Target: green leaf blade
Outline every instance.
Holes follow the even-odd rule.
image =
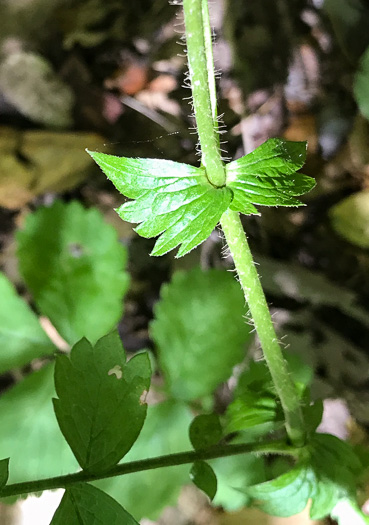
[[[54,400],[54,408],[61,430],[82,468],[89,471],[97,472],[105,470],[117,464],[128,451],[136,440],[142,428],[146,415],[147,406],[144,399],[150,385],[151,370],[147,354],[139,354],[126,363],[124,351],[118,334],[114,332],[99,340],[93,348],[85,338],[76,344],[71,351],[71,356],[59,356],[56,363],[55,374],[55,385],[58,398]]]
[[[192,482],[209,497],[212,502],[216,494],[217,490],[217,478],[211,466],[207,463],[203,461],[196,461],[193,465],[190,472],[190,477]]]
[[[189,434],[192,445],[195,450],[199,450],[211,447],[219,443],[223,436],[223,433],[218,414],[203,414],[194,418],[190,425]]]
[[[294,197],[305,194],[315,186],[315,180],[310,177],[295,172],[304,164],[306,157],[306,142],[292,142],[280,139],[270,139],[247,155],[230,163],[226,166],[227,180],[227,186],[233,191],[233,200],[231,204],[231,209],[245,214],[258,213],[253,205],[278,206],[299,206],[304,204]]]
[[[297,465],[296,467],[275,479],[250,487],[245,490],[248,495],[253,498],[255,504],[268,514],[279,517],[288,517],[299,513],[304,510],[312,493],[312,487],[311,480],[312,474],[308,466],[302,465]]]
[[[171,161],[156,159],[140,159],[122,158],[95,152],[88,152],[120,192],[125,196],[136,200],[124,204],[116,211],[121,218],[129,222],[140,223],[135,229],[139,235],[149,238],[159,236],[151,255],[161,256],[180,245],[177,257],[181,257],[203,242],[211,233],[232,201],[232,191],[228,188],[215,188],[207,181],[205,169]]]
[[[8,480],[9,474],[9,458],[4,459],[0,460],[0,490],[5,486]]]
[[[62,337],[72,344],[84,336],[93,342],[115,327],[122,314],[122,299],[128,286],[129,278],[125,270],[127,255],[125,248],[118,241],[116,232],[113,227],[105,223],[98,209],[85,209],[76,201],[66,204],[57,201],[49,208],[41,208],[27,217],[24,229],[18,232],[18,255],[20,262],[20,271],[41,313],[49,318]]]
[[[357,485],[364,468],[360,461],[349,444],[329,434],[314,434],[303,452],[304,460],[299,463],[291,470],[272,480],[244,489],[246,493],[254,499],[254,503],[267,513],[275,516],[286,517],[296,514],[304,509],[309,499],[311,499],[310,518],[315,519],[322,519],[334,513],[334,510],[341,501],[351,501],[355,499]]]
[[[369,76],[369,46],[362,56],[360,60],[360,64],[355,76],[353,88],[356,101],[363,116],[367,119],[369,119],[369,98],[368,94]]]
[[[274,395],[264,392],[244,392],[242,395],[233,400],[227,409],[226,416],[227,423],[226,428],[227,433],[237,432],[243,430],[252,429],[257,426],[266,424],[268,429],[276,427],[278,422],[283,424],[283,414]]]
[[[53,410],[51,400],[55,394],[53,377],[54,369],[53,364],[49,364],[38,371],[32,373],[3,394],[0,399],[0,457],[11,457],[11,462],[9,476],[9,483],[16,483],[60,475],[70,474],[78,469],[78,464],[60,431]]]
[[[165,506],[175,505],[181,489],[188,481],[190,465],[180,465],[174,468],[152,470],[133,473],[126,476],[97,481],[98,486],[107,492],[121,504],[138,520],[144,517],[152,520],[156,520]],[[139,460],[150,457],[154,457],[189,450],[190,446],[188,435],[188,430],[191,420],[191,414],[189,409],[185,404],[171,401],[148,406],[147,418],[139,438],[122,462]]]
[[[78,484],[67,489],[63,497],[59,506],[54,515],[50,525],[108,525],[139,525],[129,513],[112,498],[108,495],[94,486],[87,484]]]
[[[317,480],[312,497],[312,505],[310,511],[310,516],[314,519],[321,519],[331,514],[332,511],[341,500],[351,499],[355,496],[357,484],[360,477],[363,467],[360,461],[349,444],[330,434],[315,434],[310,443],[311,467],[314,471]]]
[[[171,395],[177,399],[190,400],[212,393],[215,388],[229,377],[234,366],[242,360],[247,345],[251,340],[250,329],[243,320],[245,306],[242,291],[228,272],[213,270],[205,272],[197,268],[187,273],[179,272],[173,276],[172,283],[162,286],[161,299],[155,306],[155,319],[151,324],[151,335],[158,348],[159,360]]]
[[[28,363],[32,360],[55,352],[55,347],[41,327],[36,315],[31,310],[25,302],[19,297],[11,283],[4,275],[0,273],[0,348],[2,349],[0,353],[0,373],[22,366]]]

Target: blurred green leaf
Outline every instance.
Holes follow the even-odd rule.
[[[351,62],[356,62],[369,43],[369,38],[367,29],[369,22],[369,9],[366,0],[324,0],[323,8],[328,15],[332,24],[337,40],[343,51]]]
[[[356,73],[353,86],[354,94],[356,101],[363,116],[369,119],[369,55],[369,46],[363,55],[360,60],[359,67]]]
[[[50,364],[40,370],[31,374],[1,396],[0,401],[0,457],[11,457],[11,462],[9,476],[9,483],[15,483],[71,473],[78,469],[78,465],[60,431],[53,411],[51,399],[55,394],[53,378],[54,367]]]
[[[88,143],[91,147],[98,147],[104,142],[104,138],[96,133],[78,132],[64,132],[41,129],[16,129],[12,127],[0,126],[0,206],[14,210],[22,208],[36,196],[48,192],[61,193],[76,187],[89,175],[93,161],[85,154],[84,149]]]
[[[116,187],[120,193],[133,200],[122,205],[117,211],[120,217],[128,222],[141,223],[135,230],[142,236],[149,238],[159,236],[151,255],[162,255],[181,245],[176,257],[183,256],[207,239],[219,221],[222,214],[228,207],[232,198],[232,192],[226,188],[215,188],[208,182],[204,168],[196,168],[192,166],[167,160],[117,157],[95,152],[88,152]]]
[[[273,424],[266,427],[266,432],[270,432],[271,430],[276,428],[278,421],[282,426],[284,421],[283,417],[283,413],[277,401],[276,396],[271,393],[264,392],[256,393],[258,392],[247,391],[232,401],[227,408],[226,417],[226,432],[231,433],[247,429],[251,429],[259,425]]]
[[[214,505],[221,506],[228,511],[234,511],[239,509],[244,506],[249,504],[250,498],[243,492],[238,489],[241,487],[246,487],[266,480],[264,458],[249,454],[233,456],[225,458],[220,458],[208,461],[214,470],[217,478],[217,492],[214,501]]]
[[[175,504],[182,486],[188,481],[189,465],[183,465],[164,469],[152,470],[130,474],[119,478],[103,480],[96,484],[107,492],[121,504],[138,520],[144,517],[156,520],[164,507]],[[124,463],[126,462],[188,450],[190,446],[188,435],[188,430],[191,420],[191,415],[189,410],[184,404],[171,401],[167,401],[156,405],[149,406],[146,420],[143,428],[136,442],[124,459]]]
[[[133,517],[129,514],[112,498],[102,491],[91,485],[87,484],[80,484],[69,487],[66,491],[57,510],[54,515],[50,525],[139,525]]]
[[[172,396],[179,399],[190,400],[212,393],[219,384],[229,378],[233,367],[243,359],[247,345],[251,340],[250,327],[246,325],[243,317],[245,310],[244,298],[241,289],[231,275],[227,271],[212,270],[205,272],[197,268],[185,273],[180,271],[174,275],[172,281],[162,287],[160,300],[155,307],[155,318],[151,325],[151,335],[158,348],[160,364],[165,377],[167,386]]]
[[[223,436],[221,424],[218,415],[214,414],[204,414],[196,417],[191,423],[189,431],[190,440],[195,450],[197,450],[210,447],[219,443]]]
[[[315,434],[306,448],[305,458],[289,471],[272,480],[244,489],[247,495],[253,498],[254,504],[269,514],[281,517],[291,516],[303,510],[311,498],[310,518],[315,519],[322,519],[330,514],[339,501],[352,497],[356,491],[356,486],[363,468],[358,458],[349,444],[329,434]]]
[[[28,363],[32,360],[55,352],[55,347],[51,342],[42,328],[36,316],[29,307],[18,295],[12,285],[4,275],[0,273],[0,345],[1,349],[0,358],[0,373],[15,368],[20,367]]]
[[[201,490],[213,501],[217,491],[217,478],[213,470],[209,464],[203,461],[196,461],[193,465],[190,472],[190,477],[193,483]]]
[[[316,184],[314,179],[295,172],[304,165],[306,157],[306,142],[292,142],[280,139],[270,139],[247,155],[226,165],[227,180],[226,185],[233,191],[233,198],[230,209],[246,214],[257,214],[258,212],[254,205],[277,206],[301,206],[302,204],[295,196],[303,195],[312,189]]]
[[[341,201],[330,209],[329,215],[333,229],[348,241],[360,247],[365,249],[369,248],[369,191],[365,190],[349,196]],[[369,64],[369,53],[368,55],[368,66]]]
[[[322,400],[318,400],[310,404],[309,400],[307,400],[307,404],[302,406],[305,423],[307,432],[314,433],[320,424],[322,420],[323,414],[323,410],[324,408]],[[310,398],[310,392],[309,395]]]
[[[70,356],[62,355],[57,357],[55,369],[55,387],[59,399],[54,399],[54,407],[58,422],[64,436],[68,442],[79,463],[84,470],[95,472],[106,470],[118,463],[131,447],[138,437],[146,416],[147,406],[144,399],[150,387],[151,371],[148,354],[138,354],[127,363],[124,350],[118,332],[113,332],[99,340],[94,347],[84,338],[72,348]]]
[[[54,128],[70,127],[73,122],[72,114],[74,103],[74,95],[70,86],[66,83],[55,73],[51,64],[42,55],[21,49],[17,49],[4,58],[0,63],[0,89],[5,99],[21,113],[35,122]]]
[[[254,499],[255,504],[268,514],[279,517],[287,517],[298,513],[305,509],[311,495],[310,474],[308,467],[304,465],[300,465],[275,479],[247,488],[245,493]]]
[[[228,405],[225,418],[226,424],[225,431],[229,433],[245,430],[257,431],[261,436],[284,425],[283,411],[277,398],[268,368],[265,361],[250,361],[248,366],[239,377],[237,386],[234,392],[234,400]],[[284,356],[289,366],[290,372],[301,396],[305,393],[307,386],[312,382],[312,369],[301,361],[300,357],[285,351]],[[313,413],[313,408],[308,405],[305,411],[311,416],[312,426],[320,414]],[[306,403],[310,404],[310,399],[307,395]],[[309,408],[312,411],[310,415]]]
[[[118,241],[116,232],[113,227],[105,223],[98,209],[85,209],[77,202],[66,204],[57,201],[51,208],[41,208],[27,217],[24,229],[17,233],[20,272],[29,288],[40,311],[49,318],[62,337],[72,344],[83,337],[87,338],[93,343],[113,328],[122,315],[122,299],[128,285],[129,276],[125,271],[127,256],[126,250]]]
[[[9,458],[1,460],[0,461],[0,489],[1,489],[6,485],[9,475]]]

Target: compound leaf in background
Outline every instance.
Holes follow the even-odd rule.
[[[213,500],[216,494],[217,490],[217,478],[211,466],[207,462],[203,461],[196,461],[193,465],[190,472],[190,477],[192,482],[210,498],[210,500]]]
[[[98,481],[97,485],[112,496],[138,520],[143,517],[156,520],[164,507],[175,504],[181,489],[188,481],[190,465],[181,465],[164,469],[155,469],[147,471],[134,473],[125,476]],[[123,462],[139,460],[189,450],[191,445],[188,436],[188,430],[191,420],[190,410],[184,404],[172,401],[167,401],[156,405],[149,406],[145,424],[135,444],[125,457]]]
[[[242,290],[229,272],[218,270],[212,270],[205,272],[198,268],[185,272],[179,272],[174,275],[172,281],[162,287],[160,300],[155,307],[155,318],[151,325],[151,335],[158,349],[160,364],[164,374],[168,390],[173,397],[184,400],[192,400],[212,393],[219,384],[229,378],[234,366],[244,358],[246,346],[251,340],[250,327],[244,322],[245,305]]]
[[[198,450],[211,447],[219,443],[223,436],[221,425],[218,414],[203,414],[194,418],[190,425],[189,434],[192,445],[196,451]]]
[[[304,204],[294,197],[305,194],[315,186],[315,179],[295,172],[302,167],[306,158],[306,142],[293,142],[280,139],[270,139],[247,155],[226,165],[227,185],[233,192],[233,198],[230,209],[246,214],[255,214],[259,212],[253,205],[278,206],[300,206]]]
[[[39,322],[36,316],[25,302],[19,297],[14,288],[4,274],[0,274],[0,374],[8,370],[25,365],[34,359],[51,353],[56,349],[41,327]]]
[[[219,221],[224,211],[228,208],[232,198],[232,192],[227,188],[216,188],[207,181],[205,169],[167,160],[118,157],[96,152],[88,152],[115,186],[120,193],[133,200],[122,205],[117,211],[122,220],[134,223],[140,223],[136,230],[139,235],[148,238],[159,236],[151,255],[162,255],[181,245],[176,257],[183,256],[207,239]]]
[[[128,285],[129,278],[125,270],[127,255],[126,250],[118,241],[116,232],[113,227],[105,223],[98,209],[85,209],[77,202],[66,204],[57,201],[49,208],[41,208],[27,217],[24,228],[17,233],[19,263],[20,271],[41,313],[49,318],[62,337],[72,344],[84,337],[94,342],[113,328],[122,315],[122,299]]]
[[[139,525],[135,519],[129,514],[111,497],[92,485],[86,483],[73,486],[67,489],[55,514],[50,525],[116,525]]]
[[[54,399],[54,408],[61,430],[82,468],[89,471],[97,472],[108,469],[118,463],[136,441],[145,420],[147,408],[145,397],[150,385],[151,371],[148,354],[138,354],[126,363],[125,353],[118,333],[114,332],[99,340],[94,347],[84,338],[72,348],[70,356],[62,355],[57,357],[55,369],[55,387],[59,399]]]
[[[51,399],[55,394],[53,378],[54,366],[50,364],[40,370],[29,375],[3,394],[0,399],[0,457],[11,457],[11,462],[9,476],[9,484],[71,473],[78,469],[78,465],[60,431],[53,411]]]
[[[9,458],[1,460],[0,461],[0,489],[1,489],[6,485],[9,475]]]

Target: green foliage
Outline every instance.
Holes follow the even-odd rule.
[[[139,354],[126,363],[124,350],[117,332],[113,332],[99,340],[93,348],[85,338],[78,342],[73,348],[69,357],[65,355],[58,356],[55,368],[55,388],[59,398],[54,400],[54,409],[62,432],[82,468],[94,472],[106,470],[115,465],[128,451],[136,440],[145,420],[147,407],[145,400],[150,384],[151,372],[148,354]]]
[[[247,155],[226,165],[227,185],[233,192],[233,198],[230,209],[246,214],[258,213],[254,205],[279,206],[299,206],[303,204],[294,197],[309,192],[315,185],[315,179],[295,172],[305,164],[307,143],[303,142],[292,142],[279,139],[270,139]]]
[[[355,64],[364,51],[369,42],[367,27],[369,22],[369,9],[366,0],[324,0],[323,8],[329,18],[336,36],[337,42],[350,62]]]
[[[123,158],[96,152],[88,152],[120,192],[127,197],[133,200],[122,205],[117,211],[120,217],[128,222],[141,223],[135,230],[143,237],[153,237],[160,235],[155,245],[152,255],[162,255],[180,245],[177,257],[183,256],[205,240],[217,224],[227,208],[247,214],[258,213],[253,204],[272,206],[298,206],[303,204],[293,197],[309,192],[316,183],[313,178],[294,173],[305,163],[306,151],[306,142],[290,142],[279,139],[270,139],[253,152],[231,163],[226,166],[227,180],[225,187],[219,188],[212,186],[203,167],[198,168],[166,160]]]
[[[162,510],[166,506],[175,504],[182,486],[188,482],[190,465],[181,465],[176,467],[132,473],[122,478],[113,478],[100,481],[96,484],[111,495],[122,505],[138,520],[144,517],[154,520],[158,518]],[[124,462],[139,460],[187,450],[191,447],[187,431],[191,421],[191,414],[189,410],[184,404],[172,401],[165,402],[148,407],[147,417],[143,428],[135,444],[125,457]]]
[[[155,319],[151,325],[151,335],[158,348],[160,365],[165,377],[167,386],[172,396],[184,400],[191,400],[212,393],[219,384],[230,376],[233,367],[244,358],[246,345],[251,341],[250,329],[245,323],[242,316],[244,312],[244,298],[237,284],[229,273],[217,270],[203,271],[197,268],[185,273],[179,272],[174,275],[171,282],[163,286],[161,292],[161,300],[155,305]]]
[[[77,202],[66,204],[57,201],[52,207],[40,209],[27,217],[25,228],[18,233],[18,254],[20,271],[40,311],[49,318],[62,337],[72,344],[84,336],[93,342],[113,328],[122,315],[122,298],[128,286],[128,276],[124,270],[127,257],[125,249],[119,244],[115,229],[104,222],[97,209],[86,210]]]
[[[6,484],[8,479],[9,473],[9,458],[1,460],[0,461],[0,489],[4,487]]]
[[[49,318],[62,336],[74,346],[69,354],[56,357],[54,407],[61,434],[52,415],[50,399],[54,394],[51,363],[21,381],[0,399],[0,457],[12,456],[10,480],[26,482],[21,488],[26,492],[60,484],[67,490],[51,524],[108,524],[137,525],[142,516],[155,519],[164,505],[171,504],[188,478],[189,465],[182,465],[163,474],[153,468],[194,461],[189,477],[210,497],[227,508],[253,503],[275,516],[289,516],[304,509],[310,499],[313,520],[336,514],[340,503],[353,500],[363,467],[351,447],[333,436],[314,433],[322,417],[322,403],[311,404],[309,394],[310,370],[289,358],[292,374],[285,368],[264,297],[253,264],[248,267],[237,256],[251,259],[237,213],[258,214],[256,206],[300,206],[299,196],[313,189],[314,180],[297,172],[305,161],[306,145],[273,138],[246,156],[224,167],[217,147],[219,141],[214,124],[215,107],[210,108],[208,121],[197,100],[195,105],[207,150],[200,168],[163,160],[120,158],[98,153],[89,153],[120,192],[131,200],[117,210],[122,219],[139,224],[135,230],[145,238],[159,236],[152,255],[161,255],[179,246],[178,257],[186,254],[206,239],[221,219],[259,335],[264,332],[270,336],[260,338],[272,375],[264,363],[253,363],[240,377],[235,396],[221,421],[216,414],[200,415],[192,421],[189,433],[194,450],[174,457],[163,457],[189,448],[188,428],[192,417],[186,402],[196,407],[231,375],[234,366],[242,361],[251,337],[243,318],[244,298],[231,276],[223,271],[176,273],[171,283],[164,286],[151,328],[165,382],[164,389],[170,398],[147,409],[144,399],[151,383],[149,356],[140,353],[128,362],[117,332],[99,338],[114,327],[122,313],[122,298],[129,280],[124,271],[126,254],[113,229],[105,224],[97,210],[85,210],[77,203],[56,203],[29,216],[23,231],[19,233],[20,270],[40,312]],[[4,370],[52,352],[54,348],[40,328],[34,315],[21,302],[5,279],[0,279],[0,289],[11,308],[0,307],[3,343],[11,348],[11,356],[0,360]],[[228,452],[226,441],[247,445],[247,450],[278,451],[287,458],[270,470],[260,457],[243,456],[204,462],[202,451],[222,444],[214,456]],[[201,63],[210,69],[211,50],[197,49],[191,60],[191,76],[202,78]],[[62,435],[63,434],[84,472],[58,480],[27,483],[28,479],[75,471],[78,467]],[[8,485],[8,463],[7,459],[0,461],[0,492],[5,496],[23,491]],[[286,440],[260,444],[260,438],[271,431],[278,430],[284,425],[294,447]],[[190,6],[191,20],[202,29],[193,7],[206,9],[206,1],[184,0],[185,10]],[[91,485],[74,483],[76,479],[98,479],[101,474],[108,478],[96,482],[118,501]],[[359,105],[365,80],[360,76],[367,66],[364,56],[363,70],[356,79]],[[204,82],[202,92],[204,102],[215,101]],[[224,187],[215,186],[208,181],[226,176]],[[211,38],[199,34],[197,42],[209,45]],[[133,470],[131,475],[120,479],[108,476]],[[10,331],[19,331],[20,337],[13,343]],[[116,466],[124,456],[123,467]]]
[[[149,238],[161,234],[153,250],[151,255],[162,255],[181,244],[177,257],[183,256],[205,240],[210,234],[231,202],[232,194],[227,188],[216,189],[208,182],[204,168],[197,168],[187,165],[166,160],[121,158],[105,154],[88,152],[120,192],[124,195],[134,200],[124,204],[117,210],[120,217],[128,222],[141,223],[135,230],[142,236]]]
[[[88,484],[78,484],[67,489],[55,514],[50,525],[116,525],[139,525],[134,518],[129,514],[112,498],[100,490],[93,486]]]
[[[11,457],[9,482],[14,483],[70,473],[76,471],[78,465],[59,429],[53,411],[51,400],[55,395],[53,378],[54,366],[50,364],[40,370],[29,375],[8,391],[2,394],[0,401],[0,457]]]
[[[72,88],[53,70],[52,64],[40,54],[26,50],[20,49],[7,56],[4,54],[0,63],[0,88],[9,103],[13,105],[20,113],[38,124],[48,126],[52,128],[61,128],[70,127],[73,123],[73,108],[75,100]]]
[[[257,506],[267,513],[275,516],[284,517],[293,515],[302,511],[306,506],[311,493],[311,487],[307,468],[300,466],[272,480],[249,488],[245,491],[249,496],[262,503]]]
[[[193,483],[201,490],[206,493],[210,500],[213,500],[216,494],[217,490],[217,478],[211,466],[207,462],[201,461],[196,461],[193,465],[190,472],[190,477]]]
[[[1,349],[0,356],[0,374],[11,369],[22,366],[34,359],[54,352],[55,348],[41,327],[36,316],[22,299],[17,294],[12,285],[3,274],[0,274],[0,345]]]
[[[223,436],[222,427],[219,418],[216,414],[203,414],[196,417],[191,423],[189,433],[191,443],[195,450],[205,449],[210,447],[219,443]]]
[[[360,60],[359,68],[355,76],[353,88],[356,101],[363,116],[369,119],[369,97],[368,93],[369,79],[369,46],[362,56]]]
[[[259,393],[255,391],[248,390],[236,398],[227,408],[227,424],[226,429],[227,433],[235,432],[247,429],[252,429],[258,425],[268,424],[268,430],[276,429],[279,421],[279,426],[283,426],[283,413],[275,397],[272,392],[263,391]]]
[[[346,240],[357,246],[365,249],[369,249],[369,232],[368,228],[369,218],[369,191],[365,190],[354,194],[342,200],[332,207],[329,214],[332,226],[336,232]],[[368,91],[369,81],[369,52],[368,54],[368,81],[366,89]],[[368,97],[368,119],[369,117],[369,95]]]
[[[209,461],[217,477],[217,492],[214,499],[214,504],[220,506],[229,511],[235,511],[250,503],[250,497],[244,492],[240,490],[240,487],[247,487],[257,483],[260,483],[266,480],[265,462],[262,457],[250,454],[251,455],[240,455],[217,459]]]
[[[230,433],[245,430],[258,433],[262,435],[282,427],[284,422],[283,411],[275,394],[271,376],[265,361],[251,361],[239,378],[233,401],[227,406],[225,421],[225,432]],[[312,379],[312,370],[304,364],[298,356],[285,352],[284,356],[288,363],[292,377],[301,397],[305,396],[304,402],[306,414],[311,422],[311,427],[315,431],[316,426],[320,423],[322,415],[322,406],[318,403],[311,406],[307,389]]]
[[[321,519],[328,515],[340,500],[348,497],[352,497],[355,492],[358,476],[362,470],[362,466],[350,446],[350,445],[329,434],[316,434],[311,440],[305,452],[305,457],[291,470],[272,480],[250,487],[246,490],[247,494],[255,500],[262,510],[274,516],[287,517],[302,511],[306,506],[309,499],[311,499],[310,518],[315,519]]]

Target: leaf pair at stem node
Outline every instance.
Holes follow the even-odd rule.
[[[291,142],[280,139],[270,139],[251,153],[226,165],[226,186],[215,188],[209,181],[204,167],[197,168],[192,166],[167,160],[118,157],[96,152],[88,152],[122,195],[132,199],[117,209],[119,216],[126,221],[140,224],[135,228],[138,234],[147,238],[159,236],[151,255],[162,255],[179,246],[177,257],[183,256],[207,239],[220,220],[224,212],[229,209],[248,215],[259,213],[254,205],[275,206],[299,206],[303,204],[296,197],[308,192],[315,186],[314,179],[296,172],[304,164],[306,156],[306,142]]]

